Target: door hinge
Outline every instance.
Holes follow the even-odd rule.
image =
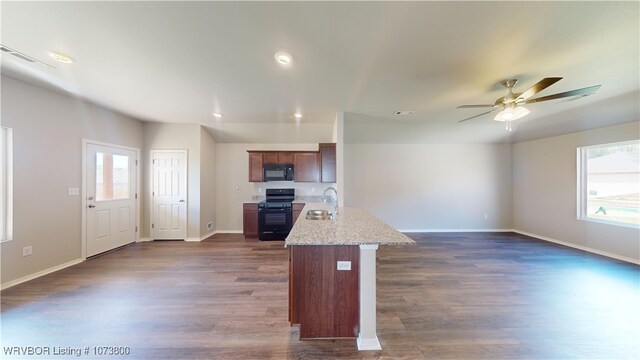
[[[139,198],[138,197],[138,195],[136,192],[135,194],[135,199]]]
[[[135,165],[138,166],[138,160],[135,160]]]
[[[153,190],[152,192],[152,196],[155,196],[155,192]]]
[[[138,228],[137,225],[135,228],[135,232],[138,232]]]
[[[153,159],[152,162],[152,164],[155,164],[156,159]]]
[[[154,228],[154,224],[152,222],[152,228]]]

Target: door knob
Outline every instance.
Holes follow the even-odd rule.
[[[94,204],[90,204],[89,203],[88,208],[95,208],[95,205]]]
[[[184,201],[186,200],[183,199],[179,200],[179,202],[186,202]]]

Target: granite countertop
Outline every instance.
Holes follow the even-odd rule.
[[[304,218],[308,210],[328,210],[333,213],[335,208],[330,204],[324,203],[306,203],[300,216],[297,220],[285,242],[285,247],[289,245],[349,245],[372,244],[388,245],[413,244],[414,241],[362,209],[349,207],[339,208],[339,214],[332,220],[308,220]]]

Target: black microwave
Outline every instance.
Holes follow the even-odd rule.
[[[263,164],[263,181],[293,181],[294,179],[293,164]]]

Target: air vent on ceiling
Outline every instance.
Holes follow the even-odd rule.
[[[402,116],[407,115],[412,115],[416,112],[412,111],[397,111],[393,114]]]
[[[31,63],[37,63],[45,66],[52,69],[56,68],[46,63],[40,61],[32,57],[6,46],[2,45],[0,45],[0,50],[11,55],[16,57],[24,61]]]

